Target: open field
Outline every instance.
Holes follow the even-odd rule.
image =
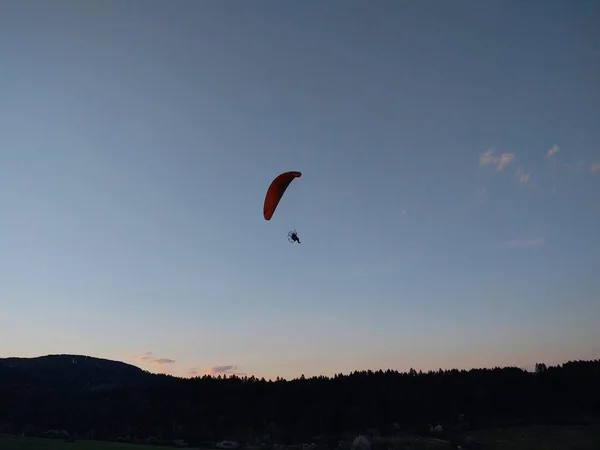
[[[600,429],[587,426],[540,426],[533,425],[529,426],[484,429],[465,432],[453,438],[455,443],[465,442],[467,437],[471,437],[481,444],[480,450],[600,450]],[[397,450],[444,450],[452,448],[449,444],[446,437],[435,439],[413,436],[404,437],[390,440],[387,446],[377,448],[393,448]],[[465,445],[465,449],[471,448]]]
[[[29,438],[14,436],[0,435],[0,449],[3,450],[160,450],[162,449],[169,450],[175,447],[170,447],[128,444],[108,442],[83,440],[72,442],[66,442],[61,439]]]
[[[600,450],[600,428],[588,426],[541,426],[532,425],[524,427],[514,427],[498,429],[475,430],[468,433],[484,444],[485,450]]]
[[[466,434],[475,438],[483,444],[482,450],[600,450],[600,429],[587,426],[527,426],[496,429],[475,430]],[[163,447],[83,440],[69,443],[62,440],[34,438],[0,435],[0,450],[151,450],[170,449],[173,447]],[[409,443],[412,450],[446,449],[447,445],[421,438],[402,439],[403,444]]]

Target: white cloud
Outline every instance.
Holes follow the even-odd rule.
[[[480,155],[479,162],[480,166],[486,166],[492,163],[494,163],[495,159],[494,155],[493,154],[493,149],[490,149]]]
[[[479,160],[479,165],[484,167],[489,165],[493,165],[496,171],[500,171],[515,160],[515,155],[511,153],[503,153],[497,157],[494,153],[494,149],[490,149],[482,154],[480,154]]]
[[[503,153],[498,159],[497,165],[496,166],[496,170],[501,171],[506,166],[511,163],[515,161],[515,155],[510,153]]]
[[[561,150],[560,149],[555,143],[550,149],[548,149],[546,156],[549,158],[551,158],[557,153]]]
[[[530,173],[527,173],[523,171],[523,170],[519,168],[516,172],[514,176],[518,179],[519,183],[524,184],[528,183],[530,180]]]

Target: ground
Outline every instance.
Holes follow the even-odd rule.
[[[24,437],[0,435],[0,449],[5,450],[163,450],[169,450],[173,448],[171,447],[140,445],[84,440],[73,442],[66,442],[60,439],[24,438]]]
[[[482,450],[600,450],[600,428],[587,426],[528,426],[497,429],[475,430],[466,434],[472,436],[483,444]],[[81,441],[69,443],[62,440],[30,438],[0,435],[0,449],[5,450],[158,450],[162,449],[167,450],[171,447],[163,447],[94,441]],[[443,447],[438,444],[421,442],[413,442],[412,450],[439,449]]]
[[[533,425],[525,427],[514,427],[499,429],[476,430],[468,434],[483,442],[485,450],[596,450],[600,449],[600,428],[589,426],[537,426]]]

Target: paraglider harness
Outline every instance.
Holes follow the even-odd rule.
[[[295,230],[288,232],[288,240],[291,244],[292,243],[296,242],[300,244],[301,243],[299,238],[298,237],[296,230]]]

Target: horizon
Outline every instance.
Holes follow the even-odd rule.
[[[180,376],[196,373],[246,373],[266,378],[326,375],[385,367],[393,370],[551,365],[570,360],[594,360],[600,356],[600,197],[600,64],[598,57],[600,8],[594,5],[547,0],[496,2],[484,5],[465,0],[450,4],[330,2],[236,4],[236,8],[217,1],[79,3],[67,0],[46,4],[24,0],[6,0],[0,6],[0,204],[3,210],[0,270],[0,356],[64,353],[94,355]],[[263,219],[263,200],[270,181],[289,169],[303,174],[291,183],[270,222]],[[285,235],[296,228],[302,244],[289,244]]]
[[[134,363],[123,360],[117,360],[82,354],[52,354],[24,357],[0,357],[0,360],[9,358],[24,359],[34,359],[58,356],[62,356],[78,358],[89,358],[112,362],[123,363],[131,366],[153,375],[168,375],[176,378],[185,379],[208,376],[211,377],[222,377],[229,378],[231,377],[264,379],[267,381],[276,381],[277,379],[285,381],[291,381],[299,379],[303,376],[307,379],[320,377],[333,378],[338,375],[347,376],[357,373],[368,371],[377,372],[384,372],[391,370],[401,374],[409,374],[413,369],[418,373],[426,374],[439,372],[439,370],[448,371],[457,370],[463,372],[477,371],[481,370],[506,369],[515,368],[530,373],[535,373],[537,364],[543,364],[548,368],[557,367],[559,368],[567,364],[586,362],[595,362],[599,360],[598,358],[587,360],[580,359],[576,360],[569,360],[553,364],[540,361],[531,364],[530,367],[509,366],[494,366],[462,368],[442,368],[423,370],[416,368],[410,368],[406,370],[402,370],[386,368],[370,368],[359,370],[351,370],[347,372],[338,372],[327,375],[325,374],[316,374],[309,376],[300,374],[292,378],[285,378],[280,376],[268,377],[263,377],[252,374],[231,372],[232,371],[216,372],[207,371],[192,374],[188,373],[181,375],[169,373],[165,371],[153,371],[139,366]]]

